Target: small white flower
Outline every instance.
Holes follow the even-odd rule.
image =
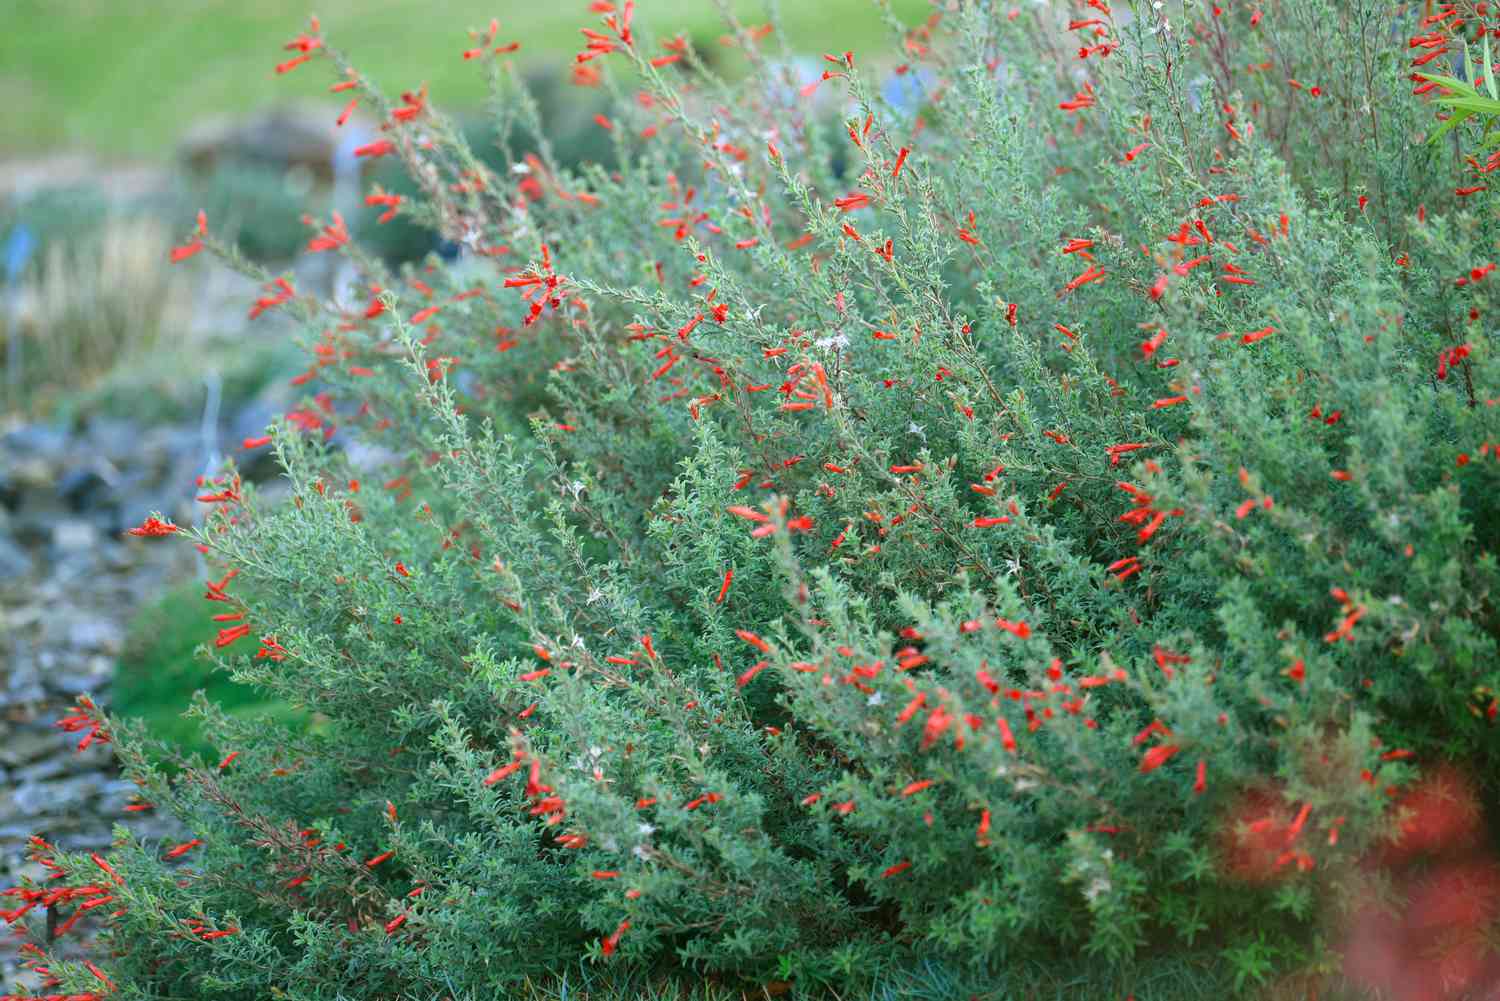
[[[655,832],[656,828],[652,825],[648,823],[643,822],[637,825],[637,833],[644,837],[648,837]]]
[[[586,604],[591,605],[605,598],[605,593],[599,587],[593,587],[589,592],[586,598]]]
[[[883,704],[883,694],[880,692],[875,692],[868,697],[867,701],[867,705],[873,707]]]
[[[914,421],[909,424],[907,432],[921,437],[925,443],[926,439],[924,427]]]

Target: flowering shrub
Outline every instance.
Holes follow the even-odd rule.
[[[1409,822],[1392,804],[1427,763],[1497,774],[1496,534],[1500,529],[1500,450],[1491,349],[1493,210],[1484,184],[1420,138],[1434,124],[1432,94],[1413,96],[1408,36],[1450,39],[1484,22],[1363,1],[943,6],[921,26],[892,25],[904,63],[874,71],[861,53],[830,54],[812,80],[779,57],[776,28],[728,22],[748,75],[724,84],[681,38],[656,39],[605,3],[572,72],[619,98],[598,124],[614,141],[618,168],[559,169],[547,148],[500,150],[510,170],[486,171],[418,90],[389,103],[311,29],[283,69],[322,59],[388,126],[362,154],[403,160],[424,197],[368,196],[372,210],[425,222],[466,249],[457,262],[391,272],[352,245],[343,219],[320,222],[309,249],[349,255],[369,283],[357,302],[320,302],[273,275],[252,312],[293,315],[307,330],[309,401],[248,448],[275,448],[291,499],[268,507],[231,471],[203,491],[214,512],[194,539],[224,572],[206,591],[226,670],[322,720],[305,734],[199,712],[224,758],[165,773],[131,724],[84,709],[151,803],[192,830],[177,847],[123,839],[107,859],[37,849],[57,880],[17,891],[19,911],[52,900],[67,923],[99,920],[97,970],[55,962],[58,990],[99,992],[101,979],[139,997],[393,996],[487,996],[580,962],[820,984],[858,983],[895,956],[938,955],[992,965],[1067,957],[1126,972],[1145,956],[1192,948],[1223,959],[1243,986],[1280,968],[1337,969],[1334,914],[1370,904],[1356,876]],[[493,24],[463,54],[491,74],[501,138],[531,113]],[[371,481],[328,441],[338,427],[398,457]],[[203,229],[176,253],[230,253]],[[157,519],[141,534],[185,534]]]

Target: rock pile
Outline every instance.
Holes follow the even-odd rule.
[[[83,693],[107,707],[115,661],[124,646],[127,626],[141,604],[158,596],[171,580],[196,571],[191,547],[153,545],[121,534],[151,510],[190,521],[191,486],[205,458],[197,432],[171,427],[144,429],[128,421],[100,419],[73,433],[35,424],[0,427],[0,886],[12,886],[29,864],[23,859],[26,840],[35,833],[67,849],[101,850],[110,844],[112,825],[125,821],[147,837],[168,837],[177,833],[149,813],[125,812],[136,787],[119,776],[107,744],[77,751],[78,736],[53,727]],[[17,981],[14,951],[0,952],[0,992]]]

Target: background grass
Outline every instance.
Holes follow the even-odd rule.
[[[307,715],[267,697],[249,686],[236,683],[194,652],[200,644],[211,644],[221,624],[211,622],[211,615],[224,606],[211,606],[202,599],[202,586],[195,580],[173,588],[138,614],[133,621],[113,684],[110,709],[114,713],[143,720],[151,734],[189,754],[198,753],[211,758],[213,750],[202,737],[198,720],[182,718],[194,692],[202,688],[209,699],[232,715],[269,716],[283,722],[305,724]]]
[[[288,55],[280,47],[302,29],[310,12],[320,15],[327,38],[391,94],[428,82],[435,102],[449,110],[479,103],[483,96],[482,76],[460,56],[468,41],[466,29],[501,20],[501,41],[521,40],[520,63],[566,72],[581,44],[580,27],[598,25],[585,0],[540,3],[528,0],[272,0],[4,0],[0,29],[0,103],[7,126],[0,133],[0,156],[68,147],[143,158],[169,157],[184,126],[212,115],[241,113],[291,98],[327,97],[328,74],[319,66],[277,77],[272,67]],[[872,47],[893,51],[871,0],[783,0],[784,24],[795,47],[805,53]],[[713,0],[638,0],[637,25],[664,36],[683,31],[702,45],[718,37],[723,28]],[[764,20],[764,5],[754,0],[731,0],[731,6],[753,24]],[[929,8],[924,0],[892,0],[901,18],[914,22]]]

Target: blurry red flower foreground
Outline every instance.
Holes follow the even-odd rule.
[[[1344,943],[1344,970],[1353,982],[1386,991],[1398,1001],[1500,996],[1500,957],[1492,945],[1500,920],[1500,860],[1496,859],[1494,832],[1485,830],[1475,785],[1455,769],[1444,766],[1418,782],[1399,799],[1397,809],[1404,816],[1398,840],[1384,850],[1378,850],[1368,859],[1366,901],[1357,903],[1347,921]]]
[[[1500,925],[1500,862],[1495,855],[1493,833],[1487,830],[1476,784],[1453,766],[1440,766],[1400,793],[1393,808],[1400,824],[1392,840],[1369,849],[1349,876],[1357,889],[1346,914],[1334,918],[1337,944],[1343,955],[1343,971],[1350,981],[1401,1001],[1449,1000],[1500,990],[1500,959],[1490,941]],[[1267,787],[1239,796],[1224,817],[1219,854],[1225,878],[1253,885],[1270,885],[1288,881],[1297,867],[1312,868],[1313,855],[1299,847],[1309,807],[1294,812],[1282,796]],[[1338,842],[1337,824],[1330,831],[1328,844]]]

